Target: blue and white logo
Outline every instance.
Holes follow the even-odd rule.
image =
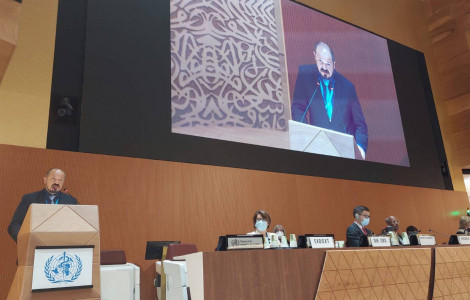
[[[70,283],[75,281],[80,275],[82,271],[82,261],[78,255],[72,256],[63,251],[63,254],[56,255],[51,256],[45,263],[44,272],[46,277],[50,282],[55,284],[62,283]]]

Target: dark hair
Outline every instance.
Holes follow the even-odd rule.
[[[322,41],[318,41],[315,45],[314,50],[315,48],[315,53],[317,52],[317,48],[320,44],[324,44],[328,48],[330,52],[332,57],[332,61],[335,62],[335,56],[333,51],[329,45]]]
[[[363,211],[371,211],[365,206],[356,206],[353,211],[353,216],[355,217],[357,213],[358,215],[362,214]]]
[[[268,228],[271,223],[271,218],[268,212],[263,210],[259,210],[257,211],[256,211],[253,217],[253,225],[255,226],[257,220],[257,216],[258,214],[262,216],[263,220],[266,220],[268,224]]]
[[[406,230],[407,234],[409,232],[417,232],[419,231],[415,226],[411,225],[407,227]]]

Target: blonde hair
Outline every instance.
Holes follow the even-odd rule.
[[[468,216],[462,216],[459,221],[459,229],[466,229],[470,223],[470,217]]]

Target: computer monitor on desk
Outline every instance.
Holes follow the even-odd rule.
[[[178,241],[147,241],[145,260],[146,260],[162,259],[163,252],[163,248],[168,245],[171,244],[179,244],[182,242]]]

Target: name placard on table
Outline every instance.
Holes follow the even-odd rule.
[[[309,234],[311,235],[306,235],[307,239],[307,246],[313,248],[334,248],[335,246],[334,235],[332,234]]]
[[[370,245],[373,247],[387,247],[391,246],[391,241],[389,236],[371,236],[370,238],[369,236]]]
[[[470,245],[470,236],[468,235],[457,235],[458,240],[459,244],[464,245]]]
[[[263,236],[261,235],[227,235],[227,250],[231,250],[252,249],[263,249],[264,247],[264,243]]]
[[[436,245],[436,241],[435,236],[431,235],[419,234],[417,234],[418,243],[421,245],[431,246],[432,245]]]

